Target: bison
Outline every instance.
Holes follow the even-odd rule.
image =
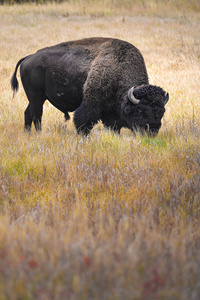
[[[103,38],[97,37],[65,42],[54,46],[44,48],[31,55],[25,57],[18,61],[13,75],[11,81],[11,87],[15,93],[18,89],[18,81],[16,76],[19,65],[20,67],[21,80],[28,99],[29,103],[25,111],[25,129],[30,130],[33,121],[36,130],[41,130],[41,122],[43,111],[43,105],[46,99],[58,109],[64,113],[66,121],[70,118],[68,112],[74,112],[74,123],[78,133],[89,134],[94,125],[101,120],[105,127],[111,128],[119,133],[122,127],[130,128],[132,131],[139,130],[156,136],[161,126],[161,120],[165,111],[165,106],[169,98],[168,93],[158,86],[150,85],[144,60],[140,51],[133,45],[125,41],[112,38]]]

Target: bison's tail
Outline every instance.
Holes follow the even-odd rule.
[[[15,94],[18,90],[18,86],[19,87],[18,81],[16,76],[19,65],[23,62],[22,61],[29,57],[31,55],[27,56],[19,60],[16,66],[15,70],[11,79],[11,87],[13,91],[13,99]]]

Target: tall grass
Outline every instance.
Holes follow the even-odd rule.
[[[147,9],[143,15],[134,14],[139,8],[138,1],[129,15],[124,16],[123,8],[121,14],[99,14],[101,7],[97,2],[93,7],[82,1],[82,6],[77,6],[75,2],[55,5],[0,7],[1,32],[0,85],[0,299],[102,299],[199,299],[200,293],[199,279],[200,275],[200,211],[199,207],[200,195],[200,121],[199,24],[199,13],[182,13],[187,5],[182,7],[182,12],[172,12],[173,17],[166,17],[165,13]],[[46,102],[44,107],[43,130],[41,134],[36,134],[33,128],[31,135],[23,131],[23,113],[28,103],[21,84],[18,94],[13,100],[10,88],[10,78],[17,62],[20,58],[45,46],[68,40],[82,38],[88,36],[111,36],[127,40],[139,48],[144,55],[151,83],[159,85],[169,92],[170,99],[167,105],[162,127],[157,137],[152,139],[138,134],[134,137],[129,130],[123,129],[120,136],[103,128],[102,124],[96,125],[87,139],[77,135],[72,121],[64,122],[63,114]],[[149,5],[162,5],[152,1]],[[78,7],[83,11],[78,14]]]

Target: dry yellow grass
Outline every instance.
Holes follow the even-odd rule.
[[[139,299],[200,299],[200,205],[200,120],[200,36],[200,14],[196,11],[187,13],[184,5],[181,11],[173,10],[171,4],[163,11],[153,0],[145,9],[137,4],[125,15],[126,7],[122,6],[122,13],[113,14],[105,0],[102,5],[88,6],[82,1],[73,4],[67,3],[58,6],[54,4],[41,6],[10,6],[0,7],[0,37],[1,45],[0,70],[0,299],[22,300],[41,299],[96,299],[100,300]],[[123,129],[120,136],[105,130],[101,124],[95,127],[87,139],[77,135],[72,120],[65,124],[63,114],[45,102],[43,121],[43,132],[39,135],[33,130],[30,136],[23,131],[23,113],[28,103],[21,84],[19,91],[13,101],[10,86],[10,79],[18,59],[43,47],[61,42],[91,36],[109,36],[127,40],[139,48],[144,55],[151,83],[159,85],[169,92],[170,97],[162,127],[157,137],[152,139],[138,135],[134,137],[130,131]],[[165,12],[172,10],[171,16]]]

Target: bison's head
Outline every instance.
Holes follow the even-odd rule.
[[[146,85],[135,88],[133,86],[128,92],[122,103],[122,110],[123,118],[129,128],[133,130],[138,130],[142,132],[146,132],[147,134],[156,135],[161,127],[161,120],[164,114],[165,110],[165,106],[169,98],[169,94],[165,92],[162,88],[156,86],[150,85]]]

